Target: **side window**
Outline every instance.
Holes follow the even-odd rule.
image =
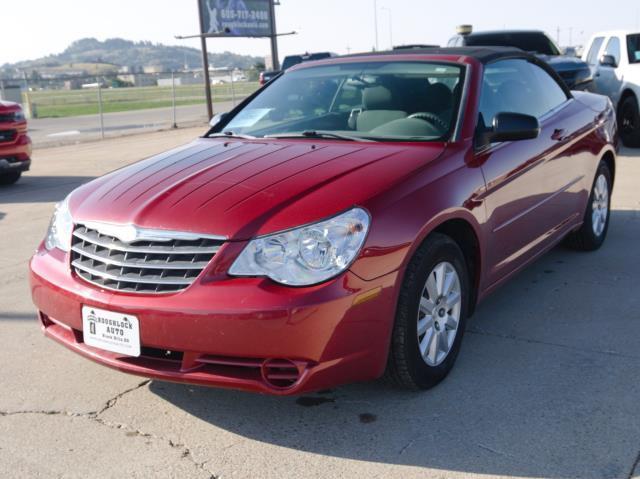
[[[616,65],[620,65],[621,55],[621,45],[620,40],[616,37],[612,37],[609,41],[606,47],[604,54],[606,55],[610,55],[614,57],[616,61]]]
[[[497,113],[519,113],[533,116],[540,118],[566,101],[567,97],[560,85],[545,71],[541,68],[524,60],[504,60],[485,66],[483,85],[480,103],[480,126],[490,127]]]
[[[540,103],[538,107],[539,114],[535,116],[540,117],[557,108],[568,100],[567,94],[554,78],[542,68],[534,64],[529,64],[529,66],[532,70],[537,84],[534,89],[539,96]]]
[[[588,53],[587,58],[587,64],[594,66],[598,63],[598,54],[601,48],[604,41],[604,37],[596,37],[593,41]]]
[[[636,64],[640,63],[640,34],[627,35],[627,44],[629,63]]]

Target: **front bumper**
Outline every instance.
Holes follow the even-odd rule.
[[[13,139],[9,141],[0,141],[0,174],[16,171],[28,171],[31,165],[32,143],[25,131],[17,130]],[[0,125],[0,130],[3,130],[2,125]]]
[[[24,172],[29,170],[31,165],[31,160],[29,159],[21,161],[17,160],[14,158],[0,158],[0,175],[6,173],[14,172],[15,171]]]
[[[292,395],[331,387],[345,383],[375,379],[384,373],[396,300],[396,272],[373,281],[365,281],[349,272],[325,284],[309,288],[287,288],[259,278],[207,278],[207,271],[186,290],[171,295],[142,295],[105,291],[84,282],[70,271],[68,256],[57,249],[49,253],[41,247],[30,262],[31,291],[46,335],[78,353],[101,364],[129,373],[164,380],[282,395]],[[83,342],[81,309],[83,305],[138,316],[143,354],[137,358],[127,357],[90,347]]]

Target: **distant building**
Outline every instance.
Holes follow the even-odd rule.
[[[144,66],[143,69],[144,73],[149,74],[154,74],[161,73],[165,70],[162,66],[158,65],[152,65],[148,66]]]
[[[38,72],[42,79],[56,79],[73,76],[78,77],[86,76],[89,73],[83,69],[39,69]]]
[[[20,85],[6,83],[0,80],[0,100],[9,101],[23,104],[22,94],[23,90]]]
[[[156,86],[158,83],[156,78],[152,76],[143,74],[121,74],[116,77],[121,81],[125,82],[137,87]]]
[[[79,79],[73,79],[71,80],[65,80],[63,88],[66,90],[76,90],[81,88],[82,86],[82,81]]]
[[[191,75],[177,74],[175,77],[175,86],[192,85],[202,84],[202,78],[199,77],[192,74]],[[161,87],[172,87],[172,78],[162,78],[157,80],[157,85]]]
[[[131,74],[144,73],[143,69],[141,66],[133,65],[125,65],[127,66],[122,66],[118,69],[118,73],[123,74]]]

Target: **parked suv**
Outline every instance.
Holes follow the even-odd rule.
[[[640,147],[640,113],[638,103],[640,96],[640,33],[633,33],[624,31],[601,32],[593,36],[583,54],[583,58],[591,67],[594,78],[593,91],[608,96],[617,108],[617,113],[621,139],[626,146],[633,147]]]
[[[0,101],[0,185],[13,184],[18,180],[23,172],[29,169],[31,161],[31,141],[27,133],[27,123],[22,108],[16,103]]]
[[[450,39],[448,46],[497,46],[514,47],[534,54],[539,58],[547,62],[558,74],[571,90],[589,91],[592,83],[592,74],[588,64],[576,57],[564,55],[549,36],[544,31],[524,31],[514,30],[473,32],[470,25],[458,27],[457,35]]]

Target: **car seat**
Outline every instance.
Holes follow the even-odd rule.
[[[394,109],[397,105],[394,100],[391,90],[382,86],[377,86],[368,88],[363,91],[363,109],[355,116],[352,112],[352,117],[355,117],[355,126],[358,131],[370,131],[384,124],[407,116],[406,111]]]

